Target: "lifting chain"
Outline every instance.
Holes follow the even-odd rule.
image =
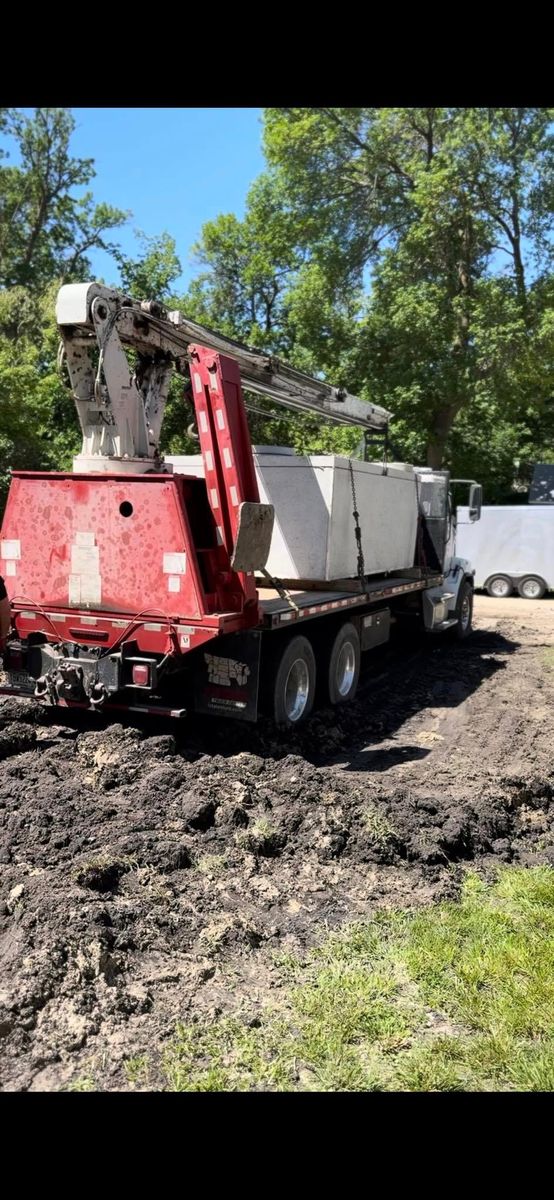
[[[357,572],[362,590],[365,590],[365,568],[362,543],[362,535],[359,523],[359,513],[357,507],[357,502],[352,461],[349,459],[349,466],[352,494],[353,506],[354,528],[358,554],[357,557]]]

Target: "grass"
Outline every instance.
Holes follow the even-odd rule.
[[[71,1092],[91,1092],[97,1090],[97,1086],[94,1077],[91,1075],[86,1075],[78,1077],[69,1083],[64,1090]]]
[[[279,831],[266,817],[260,817],[245,830],[241,830],[235,835],[236,845],[255,854],[271,854],[279,843]]]
[[[225,855],[207,854],[199,858],[196,865],[200,872],[209,876],[219,874],[224,871],[227,865],[227,859]]]
[[[355,926],[330,938],[304,961],[283,960],[279,1008],[265,1008],[261,1013],[180,1026],[163,1062],[169,1091],[297,1090],[342,1091],[392,1090],[423,1091],[554,1091],[554,871],[546,866],[526,870],[506,867],[494,884],[487,884],[468,874],[459,903],[446,903],[414,912],[380,912],[371,923]]]
[[[149,1068],[149,1059],[147,1055],[137,1055],[126,1060],[124,1064],[124,1068],[127,1080],[132,1085],[144,1085],[148,1082]]]
[[[366,806],[363,812],[362,817],[363,824],[369,839],[376,847],[383,848],[396,839],[396,834],[392,825],[384,813],[378,809],[375,805],[370,802]]]
[[[79,885],[100,891],[112,890],[117,887],[122,876],[129,871],[138,867],[138,863],[135,858],[127,856],[114,856],[105,851],[81,863],[73,869],[72,877]]]

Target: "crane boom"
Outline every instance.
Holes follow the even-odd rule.
[[[239,367],[242,382],[248,391],[267,397],[290,409],[314,412],[335,422],[385,432],[391,413],[322,380],[318,380],[270,356],[244,346],[183,316],[179,311],[168,313],[159,302],[136,302],[124,294],[96,283],[63,285],[58,294],[56,315],[83,434],[83,448],[77,464],[112,471],[116,462],[121,470],[142,469],[160,461],[159,442],[169,383],[174,369],[183,374],[188,365],[190,344],[200,345],[233,358]],[[125,349],[130,347],[138,354],[138,366],[131,378]]]
[[[188,319],[179,312],[172,312],[168,316],[185,335],[188,342],[204,344],[235,359],[239,365],[243,383],[247,389],[262,396],[266,396],[288,407],[318,413],[341,424],[360,426],[367,429],[385,431],[391,416],[387,410],[358,398],[344,389],[335,387],[325,381],[316,379],[272,356],[268,356],[244,346]]]

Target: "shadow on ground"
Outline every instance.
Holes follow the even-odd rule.
[[[255,725],[235,720],[191,715],[180,722],[134,714],[117,714],[116,720],[128,728],[139,728],[145,737],[172,732],[176,739],[178,753],[189,760],[205,755],[233,756],[242,751],[276,759],[295,753],[315,765],[343,764],[347,769],[383,772],[400,763],[426,758],[429,748],[410,745],[383,747],[382,743],[393,737],[404,724],[418,712],[428,708],[459,707],[489,678],[505,668],[507,658],[518,649],[519,643],[496,632],[476,630],[467,642],[398,635],[388,646],[365,654],[358,696],[353,703],[342,707],[321,709],[296,730],[280,730],[264,717]],[[114,723],[114,714],[71,713],[63,709],[46,710],[44,720],[82,730],[98,730]]]

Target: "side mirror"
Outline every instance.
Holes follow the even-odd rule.
[[[483,492],[482,485],[475,483],[470,485],[469,498],[469,520],[473,523],[479,520],[481,516],[481,512],[483,496]]]

